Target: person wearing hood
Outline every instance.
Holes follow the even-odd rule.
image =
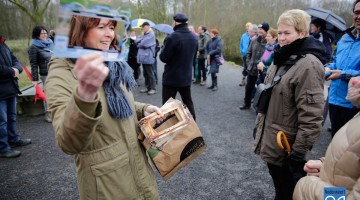
[[[163,47],[159,56],[161,61],[165,63],[165,66],[163,74],[163,79],[162,102],[165,103],[170,97],[175,98],[178,91],[180,94],[183,102],[188,108],[194,119],[196,118],[195,115],[194,105],[192,100],[191,91],[192,77],[193,61],[196,56],[197,51],[198,47],[198,40],[197,36],[190,31],[187,24],[188,18],[184,13],[178,13],[173,16],[174,24],[174,32],[165,38]]]
[[[40,78],[44,86],[47,77],[48,71],[48,64],[53,53],[52,51],[53,45],[53,41],[48,37],[48,33],[47,29],[43,26],[35,26],[32,32],[32,43],[28,51],[29,58],[31,67],[32,81],[33,84],[37,84],[39,80],[39,75],[40,73]],[[51,122],[51,115],[47,108],[47,104],[44,101],[45,115],[45,121]]]
[[[358,125],[360,122],[360,113],[358,113],[338,131],[329,145],[325,157],[323,157],[318,160],[310,160],[305,164],[304,169],[307,172],[307,176],[299,180],[295,188],[293,196],[293,200],[305,200],[309,199],[316,200],[320,200],[324,199],[324,187],[343,187],[347,190],[343,195],[348,199],[360,199],[360,195],[359,191],[360,185],[360,150],[359,146],[360,142],[360,137]],[[360,109],[360,76],[349,79],[348,90],[346,99],[350,101],[355,106]]]
[[[265,84],[271,84],[274,80],[281,80],[273,87],[266,112],[258,113],[256,120],[254,151],[257,154],[266,162],[275,187],[275,199],[292,199],[293,189],[298,179],[305,175],[303,168],[305,162],[304,157],[320,134],[324,101],[323,86],[324,88],[324,68],[320,60],[321,56],[325,53],[322,43],[314,38],[309,36],[309,28],[311,17],[304,11],[298,9],[294,9],[285,12],[280,16],[277,23],[278,29],[278,40],[279,44],[274,51],[274,59],[273,63],[270,67],[265,78]],[[284,132],[291,148],[289,153],[279,148],[277,142],[277,135],[280,130]]]

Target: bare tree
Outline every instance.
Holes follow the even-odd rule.
[[[9,0],[9,2],[14,4],[15,5],[28,15],[35,24],[42,24],[44,19],[43,18],[45,12],[48,7],[51,0]],[[29,2],[32,6],[31,7],[27,7],[28,4],[29,6]]]

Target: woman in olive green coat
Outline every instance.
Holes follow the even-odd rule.
[[[161,113],[157,107],[140,103],[134,101],[131,91],[136,85],[131,68],[124,62],[104,62],[102,55],[98,52],[82,56],[76,60],[55,58],[49,64],[49,72],[46,83],[46,93],[52,117],[57,143],[64,152],[75,156],[78,183],[81,199],[159,199],[156,181],[153,171],[149,164],[144,150],[137,138],[137,124],[139,119],[153,112]],[[118,43],[115,31],[116,22],[105,18],[93,18],[77,16],[72,18],[69,45],[87,47],[102,50],[116,49]]]

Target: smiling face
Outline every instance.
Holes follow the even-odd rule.
[[[294,26],[288,25],[284,23],[279,23],[278,26],[278,40],[280,47],[290,44],[294,41],[298,39],[302,38],[306,35],[305,34],[304,32],[300,32],[300,33],[296,31]]]
[[[39,36],[39,40],[45,41],[47,39],[48,35],[47,31],[43,29],[42,28],[40,35]]]
[[[85,45],[86,47],[98,49],[103,50],[109,50],[112,42],[114,40],[115,36],[115,28],[113,24],[109,19],[106,19],[102,18],[97,26],[90,29],[89,29],[86,37],[84,41],[85,41]]]
[[[258,35],[261,37],[265,37],[267,33],[264,29],[260,28],[258,28]]]

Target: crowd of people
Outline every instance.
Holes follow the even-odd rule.
[[[356,53],[360,51],[360,0],[355,0],[353,6],[353,24],[336,44],[336,51],[332,51],[333,38],[324,31],[325,21],[311,18],[305,11],[297,9],[289,10],[281,14],[277,22],[277,28],[271,28],[267,21],[259,24],[245,23],[246,32],[241,36],[239,47],[243,62],[243,68],[240,86],[245,86],[245,98],[240,110],[250,109],[255,93],[261,94],[255,105],[257,117],[255,124],[253,149],[266,163],[275,188],[275,199],[323,199],[325,187],[345,187],[347,198],[359,200],[360,176],[360,140],[358,128],[360,103],[360,54]],[[188,24],[189,18],[183,12],[173,15],[173,33],[167,35],[161,48],[149,23],[145,22],[141,25],[142,34],[138,36],[133,28],[129,32],[129,53],[127,61],[105,62],[101,54],[97,52],[81,56],[77,59],[52,58],[52,42],[45,27],[37,25],[33,30],[29,54],[33,83],[38,85],[39,73],[47,96],[45,121],[52,122],[58,146],[66,153],[75,157],[80,198],[125,199],[159,199],[156,180],[145,151],[137,140],[137,124],[140,119],[153,113],[162,114],[158,107],[136,101],[132,94],[140,83],[141,65],[146,87],[139,92],[155,95],[157,91],[157,56],[165,64],[162,82],[162,104],[179,94],[195,120],[196,117],[191,91],[192,84],[206,85],[207,75],[211,76],[211,84],[208,88],[215,92],[218,88],[218,75],[221,63],[223,43],[217,28],[208,29],[202,25],[195,31],[194,27]],[[16,80],[23,67],[6,45],[4,38],[0,36],[0,77],[0,157],[10,158],[19,156],[20,152],[12,148],[30,144],[32,140],[21,138],[16,132],[16,97],[20,91]],[[102,50],[119,49],[119,40],[115,32],[118,22],[110,19],[75,16],[71,18],[70,45]],[[328,102],[333,139],[323,159],[306,161],[305,158],[320,134],[323,123],[324,106]],[[280,149],[276,139],[279,132],[283,132],[289,144],[288,152]],[[324,81],[331,81],[328,98],[324,98]],[[325,71],[331,74],[325,78]]]

